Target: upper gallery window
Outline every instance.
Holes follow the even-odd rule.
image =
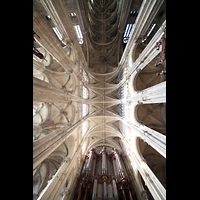
[[[67,44],[62,40],[62,36],[58,29],[56,28],[58,27],[52,27],[53,30],[61,42],[65,45]]]
[[[147,34],[146,38],[142,40],[142,42],[146,41],[146,40],[149,36],[155,27],[157,25],[155,23],[153,24],[152,25],[150,29]]]
[[[130,36],[132,30],[134,26],[134,24],[127,24],[123,37],[123,43],[127,43]]]
[[[76,13],[75,12],[71,12],[70,15],[72,17],[76,17]]]
[[[79,25],[74,25],[74,27],[79,43],[79,44],[83,44],[83,38],[81,30]]]

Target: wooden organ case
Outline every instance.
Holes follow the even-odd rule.
[[[127,173],[126,168],[120,155],[117,149],[113,147],[112,153],[106,151],[106,147],[103,147],[101,152],[98,155],[95,148],[91,148],[88,154],[85,159],[79,180],[77,186],[75,195],[73,200],[137,200],[133,187]]]

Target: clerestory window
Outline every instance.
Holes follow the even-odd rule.
[[[130,36],[132,30],[134,26],[134,24],[127,24],[123,37],[123,43],[127,43]]]
[[[83,44],[83,38],[81,30],[79,25],[74,25],[74,28],[76,33],[77,39],[78,37],[79,44]]]

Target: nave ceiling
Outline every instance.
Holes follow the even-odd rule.
[[[98,130],[98,134],[90,141],[94,144],[102,144],[105,142],[115,141],[115,138],[123,137],[122,130],[125,118],[124,111],[125,113],[124,105],[128,102],[123,98],[124,86],[120,86],[119,82],[122,78],[124,70],[118,64],[121,58],[123,46],[122,37],[127,23],[134,23],[138,15],[131,16],[128,12],[124,12],[123,1],[119,0],[99,1],[101,0],[87,1],[81,1],[63,0],[63,5],[65,5],[65,10],[70,16],[70,13],[77,13],[75,18],[71,16],[72,24],[78,24],[83,25],[81,28],[86,36],[82,47],[84,54],[88,60],[88,70],[86,74],[88,81],[88,91],[89,97],[88,102],[88,111],[96,122],[91,127],[90,119],[88,119],[88,130]],[[63,104],[50,102],[46,103],[40,102],[40,106],[46,107],[46,116],[42,116],[44,108],[36,108],[38,103],[34,103],[34,120],[36,124],[40,122],[42,127],[47,131],[53,130],[65,124],[72,125],[81,116],[80,105],[76,102],[69,101]],[[35,69],[35,77],[43,75],[47,79],[43,81],[48,82],[54,86],[62,89],[73,94],[77,87],[78,78],[73,75],[68,75],[60,64],[46,51],[36,41],[36,46],[41,53],[45,54],[46,62],[35,57],[36,60],[45,64],[45,68],[42,72]],[[152,67],[155,62],[156,57],[149,65],[141,71],[136,78],[138,80],[134,87],[140,90],[145,88],[151,86],[149,82],[145,83],[145,73],[155,74],[159,69]],[[50,28],[54,26],[52,19],[47,19],[48,14],[44,7],[44,1],[34,0],[33,4],[41,15]],[[137,1],[131,1],[125,4],[127,10],[138,11],[143,1],[139,0]],[[144,48],[146,44],[140,43],[133,54],[135,61]],[[76,50],[71,47],[70,58],[74,63],[78,56]],[[92,131],[89,131],[87,135],[92,139]],[[160,82],[162,82],[163,77],[158,77]],[[112,118],[108,125],[106,120]],[[153,21],[158,21],[158,17]],[[131,111],[125,110],[129,112],[134,112],[134,110]],[[147,78],[148,82],[151,79]],[[77,1],[79,5],[77,7]]]

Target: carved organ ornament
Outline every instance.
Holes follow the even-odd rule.
[[[85,158],[85,160],[82,168],[81,175],[78,182],[75,195],[74,200],[121,200],[137,200],[136,196],[124,164],[122,159],[117,149],[113,147],[112,153],[106,151],[106,147],[103,147],[101,153],[96,153],[96,148],[91,148],[88,154]]]

